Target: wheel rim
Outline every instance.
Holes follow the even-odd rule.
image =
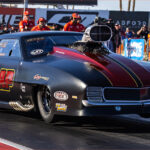
[[[44,88],[43,90],[42,97],[43,109],[44,107],[45,112],[49,113],[50,111],[51,113],[51,97],[50,92],[48,88]]]

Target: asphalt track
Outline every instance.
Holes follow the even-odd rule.
[[[59,117],[56,123],[50,124],[45,124],[40,118],[36,116],[32,117],[32,114],[18,114],[10,112],[4,111],[0,111],[0,150],[4,150],[7,148],[3,148],[1,143],[1,139],[4,139],[13,142],[22,146],[21,150],[27,150],[28,148],[36,150],[150,150],[150,119],[143,119],[135,115],[111,116],[102,116],[98,118],[85,118],[63,117]],[[14,150],[9,148],[6,150]]]

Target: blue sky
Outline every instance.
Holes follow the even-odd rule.
[[[77,9],[81,9],[96,10],[119,10],[119,0],[98,0],[98,6],[76,6],[73,8]],[[149,11],[150,13],[150,0],[136,0],[135,11]],[[123,11],[127,11],[128,7],[128,0],[122,0]],[[47,8],[47,6],[35,5],[37,6],[33,5],[30,5],[29,8]],[[131,11],[132,9],[133,0],[131,0]],[[69,6],[69,9],[72,9],[73,6]],[[48,9],[49,8],[53,8],[53,7],[49,5]],[[66,6],[63,7],[66,8]]]
[[[82,9],[85,8],[91,10],[91,9],[102,10],[119,10],[119,0],[98,0],[98,6],[93,6],[95,7],[89,6],[91,7],[85,6],[87,7],[82,7]],[[135,11],[150,11],[150,0],[136,0]],[[128,7],[128,0],[122,0],[123,10],[126,11],[127,11]],[[132,9],[132,5],[133,5],[132,1],[134,0],[131,0],[131,11]],[[78,6],[75,6],[75,8],[78,8]]]

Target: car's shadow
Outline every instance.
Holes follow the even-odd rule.
[[[91,130],[104,131],[108,132],[127,133],[150,133],[150,121],[144,121],[141,119],[140,121],[140,116],[138,119],[134,118],[136,119],[120,116],[122,115],[116,116],[111,116],[103,115],[99,117],[82,117],[62,116],[56,116],[53,122],[48,124],[44,122],[41,118],[39,114],[33,112],[27,113],[18,112],[12,111],[2,110],[4,111],[0,111],[0,122],[13,122],[25,124],[33,124],[33,123],[40,126],[41,125],[48,129],[53,126],[55,128],[59,127],[68,128],[79,128]]]
[[[34,149],[41,149],[45,150],[54,149],[71,149],[69,150],[78,149],[89,150],[100,149],[98,150],[108,149],[112,150],[116,149],[120,150],[122,149],[126,150],[128,149],[132,150],[136,149],[143,150],[143,149],[148,150],[150,147],[149,141],[150,139],[150,122],[145,121],[138,119],[134,119],[126,117],[118,116],[111,116],[89,117],[75,117],[57,116],[53,123],[47,124],[37,115],[33,113],[19,113],[7,111],[0,111],[0,138],[4,138]]]
[[[150,133],[150,123],[150,119],[145,119],[147,120],[145,121],[143,121],[142,118],[137,115],[134,119],[129,117],[125,117],[121,115],[116,116],[106,115],[102,115],[104,116],[96,117],[63,117],[59,116],[58,121],[57,119],[55,123],[52,124],[55,126],[73,127],[82,127],[83,129],[94,130],[98,130],[111,132],[124,133]]]

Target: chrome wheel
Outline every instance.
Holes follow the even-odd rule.
[[[51,99],[50,92],[48,88],[44,88],[43,91],[42,97],[43,107],[45,110],[45,112],[49,113],[51,110]]]
[[[53,108],[52,104],[51,95],[49,88],[45,87],[44,88],[40,88],[37,94],[37,98],[39,111],[41,116],[44,121],[48,123],[52,121],[53,119],[54,114],[53,113]]]

